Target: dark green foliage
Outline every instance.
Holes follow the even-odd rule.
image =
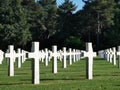
[[[26,21],[26,17],[25,12],[22,6],[21,5],[21,0],[0,0],[0,5],[1,3],[0,8],[0,40],[1,44],[5,45],[12,44],[18,46],[22,46],[26,45],[27,42],[31,40],[31,35],[29,31],[29,26],[27,22]]]
[[[56,39],[55,42],[60,44],[60,42],[62,46],[71,47],[73,48],[75,45],[75,48],[79,48],[82,46],[78,46],[83,42],[76,41],[78,37],[80,40],[81,40],[79,36],[80,36],[78,31],[77,33],[76,27],[75,25],[77,20],[76,19],[75,14],[73,13],[76,9],[76,8],[75,4],[71,3],[73,2],[69,0],[65,0],[65,2],[61,4],[58,8],[58,16],[59,14],[58,19],[57,30],[58,30],[55,36],[53,37]],[[74,38],[71,38],[72,37]]]
[[[84,44],[80,37],[77,37],[71,36],[67,38],[66,38],[64,42],[66,47],[75,48],[81,49],[85,49],[85,42]]]
[[[92,42],[95,49],[97,50],[98,45],[97,45],[99,40],[99,49],[107,48],[108,47],[115,46],[120,44],[119,40],[120,32],[120,1],[118,0],[82,0],[85,4],[82,10],[76,11],[78,12],[75,11],[77,7],[72,1],[68,0],[64,0],[64,2],[59,6],[57,6],[56,1],[57,0],[0,0],[0,40],[1,44],[0,47],[4,49],[8,44],[12,44],[16,46],[16,47],[20,46],[21,47],[25,46],[29,48],[26,44],[29,45],[29,42],[35,41],[39,41],[43,47],[51,47],[51,45],[55,44],[59,46],[60,47],[64,46],[71,47],[80,48],[78,47],[84,48],[84,43],[90,41]]]
[[[50,39],[48,38],[56,33],[57,18],[57,9],[56,0],[39,0],[38,2],[41,8],[43,8],[45,15],[42,17],[44,17],[42,23],[43,23],[45,28],[44,33],[44,39]]]
[[[32,35],[32,40],[35,41],[39,41],[42,36],[43,31],[47,30],[46,29],[42,21],[43,19],[44,21],[44,17],[45,15],[43,9],[39,7],[39,5],[32,0],[23,0],[22,2],[22,6],[23,6],[27,14],[27,23],[29,24],[30,28],[29,29]]]
[[[104,45],[107,43],[111,43],[110,40],[111,42],[110,38],[108,41],[104,35],[109,33],[106,32],[111,32],[111,31],[115,25],[114,21],[115,11],[116,9],[115,8],[116,4],[115,4],[114,0],[90,0],[90,2],[86,2],[84,7],[83,10],[81,10],[76,13],[76,17],[80,18],[79,19],[77,28],[81,31],[78,31],[81,33],[82,37],[84,40],[85,41],[90,41],[94,43],[95,48],[97,47],[98,39],[98,34],[99,36],[99,43],[100,49],[105,48]],[[108,44],[106,45],[109,47],[112,45]],[[112,37],[111,39],[114,41],[114,40]],[[78,27],[79,26],[81,27]]]
[[[65,0],[65,1],[62,5],[58,6],[60,7],[58,8],[61,13],[66,13],[75,11],[76,7],[74,3],[73,5],[73,2],[69,0]]]

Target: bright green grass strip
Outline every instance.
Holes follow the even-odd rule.
[[[84,59],[76,62],[71,65],[67,65],[67,68],[65,69],[62,68],[62,62],[58,61],[58,72],[57,74],[53,74],[52,71],[52,60],[47,67],[43,65],[45,64],[41,62],[40,63],[40,83],[39,85],[35,85],[31,84],[32,73],[31,66],[31,60],[24,61],[26,62],[22,64],[22,68],[17,69],[17,63],[15,63],[15,76],[13,77],[9,77],[8,74],[8,70],[5,59],[2,65],[0,65],[0,90],[120,90],[120,69],[117,68],[117,66],[115,66],[105,60],[103,60],[99,58],[95,58],[94,61],[93,69],[93,73],[94,75],[93,80],[87,80],[86,77],[85,72],[86,74],[86,60]]]

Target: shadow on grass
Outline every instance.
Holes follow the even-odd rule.
[[[41,79],[39,80],[44,81],[51,81],[64,80],[71,80],[69,81],[74,80],[78,81],[81,80],[86,80],[86,79],[82,77],[80,78],[69,78],[65,77],[67,78],[55,78],[57,79],[53,78],[49,79],[51,78]]]
[[[14,73],[17,75],[25,75],[30,73]]]
[[[119,75],[117,74],[112,74],[108,75],[107,73],[107,75],[103,75],[97,74],[98,75],[93,75],[93,77],[97,77],[102,76],[102,77],[107,76],[120,76],[120,73]]]
[[[114,86],[119,86],[120,88],[120,85],[116,85]]]
[[[102,58],[94,58],[95,61],[106,61],[106,59]]]
[[[0,86],[3,86],[14,85],[12,86],[16,85],[20,85],[27,84],[31,84],[29,83],[0,83]]]
[[[4,83],[6,82],[2,82],[1,81],[0,86],[4,85],[2,86],[10,85],[14,85],[12,86],[17,85],[21,85],[28,84],[32,84],[32,80],[30,79],[21,79],[20,81],[14,82],[16,81],[12,82],[8,82]]]
[[[97,59],[95,56],[94,60],[97,61],[106,61],[106,59],[97,57]],[[83,58],[85,59],[80,59],[83,60],[87,60],[87,58]]]
[[[22,79],[19,81],[32,81],[32,79]]]

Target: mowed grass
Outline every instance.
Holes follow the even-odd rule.
[[[117,65],[115,66],[105,60],[103,60],[99,58],[95,58],[94,60],[93,75],[94,73],[93,80],[87,80],[86,77],[86,59],[83,59],[74,63],[71,65],[68,64],[66,69],[62,68],[62,62],[58,61],[58,72],[57,74],[53,74],[52,71],[52,62],[49,62],[49,65],[46,67],[43,62],[40,62],[40,83],[41,84],[37,85],[32,84],[32,73],[31,64],[31,60],[28,60],[23,63],[21,68],[17,68],[17,61],[15,64],[15,76],[13,77],[9,77],[8,74],[8,68],[6,62],[6,60],[4,60],[3,64],[0,65],[0,90],[120,90],[120,69],[117,68]]]

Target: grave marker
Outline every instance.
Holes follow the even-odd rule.
[[[112,56],[113,54],[113,65],[116,65],[116,48],[115,47],[111,48],[113,49]]]
[[[76,50],[76,59],[77,61],[80,60],[80,56],[81,54],[80,50]]]
[[[73,49],[69,48],[69,63],[71,66],[72,62],[72,50]]]
[[[110,60],[110,53],[109,49],[106,49],[105,52],[107,61],[109,62]]]
[[[113,57],[112,53],[112,49],[111,48],[109,49],[110,53],[109,62],[112,63],[112,55]]]
[[[45,66],[48,66],[48,50],[49,49],[45,48]]]
[[[67,57],[66,51],[66,47],[63,47],[63,68],[66,68],[67,67],[66,62],[66,55]]]
[[[75,49],[73,49],[73,61],[74,63],[76,59],[75,55],[76,57],[75,53]]]
[[[24,63],[25,59],[25,52],[26,51],[22,50],[22,63]]]
[[[21,55],[22,57],[21,53],[21,49],[19,48],[18,47],[17,54],[17,58],[18,60],[17,65],[18,63],[18,68],[21,68]]]
[[[14,65],[15,57],[14,53],[15,55],[14,50],[14,46],[13,45],[9,45],[8,47],[9,51],[8,49],[9,52],[5,53],[5,57],[8,58],[9,58],[9,62],[8,71],[8,75],[10,76],[14,76]]]
[[[86,58],[87,56],[86,69],[86,75],[87,79],[92,79],[93,77],[93,57],[96,57],[96,52],[93,52],[92,43],[86,43],[86,52],[84,53],[85,55]]]
[[[58,58],[61,62],[62,61],[61,54],[62,56],[61,51],[60,49],[57,53],[58,53]]]
[[[33,58],[34,59],[32,63],[33,64],[32,69],[33,69],[32,72],[32,83],[35,84],[39,84],[40,83],[39,78],[40,77],[39,72],[40,74],[39,65],[39,60],[40,56],[39,53],[40,55],[39,50],[39,42],[33,42],[32,45],[32,50],[31,51],[33,52],[28,53],[28,57],[31,58]]]
[[[100,50],[99,52],[98,50],[98,55],[100,58],[104,58],[104,50]]]
[[[4,53],[1,49],[0,52],[0,63],[1,65],[4,58]]]
[[[53,45],[55,46],[52,46],[52,58],[53,56],[52,65],[52,71],[54,74],[57,73],[57,57],[58,55],[57,50],[57,46]]]
[[[118,59],[118,68],[120,68],[120,46],[118,46],[118,53],[117,51]]]

